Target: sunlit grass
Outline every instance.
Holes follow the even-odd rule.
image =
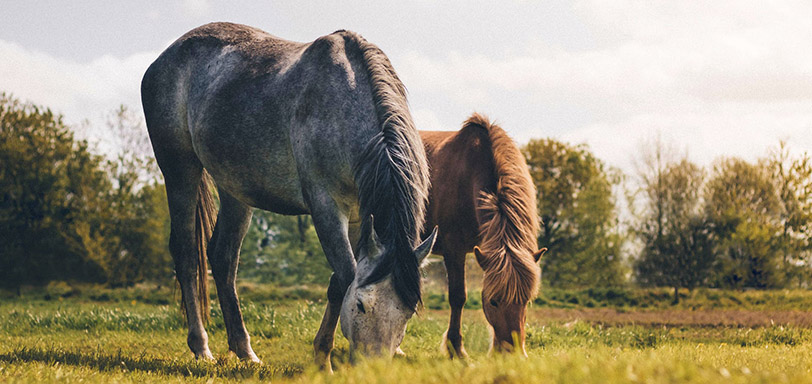
[[[244,314],[256,353],[264,362],[263,366],[242,362],[227,353],[225,327],[216,307],[208,327],[211,349],[217,359],[215,363],[196,361],[186,348],[184,324],[176,305],[158,304],[156,298],[139,299],[110,297],[104,301],[70,297],[61,299],[11,299],[0,303],[0,382],[208,382],[253,381],[371,383],[455,382],[464,384],[525,382],[586,383],[645,382],[649,383],[752,382],[811,383],[812,330],[805,328],[779,325],[753,328],[735,327],[651,327],[636,325],[610,326],[577,321],[561,322],[530,316],[527,341],[528,357],[489,355],[489,332],[480,310],[466,310],[463,325],[465,344],[471,358],[465,361],[449,361],[440,349],[440,338],[446,327],[448,311],[427,309],[410,321],[403,347],[408,356],[391,360],[363,361],[353,366],[348,363],[346,339],[337,335],[333,359],[335,375],[319,372],[312,363],[311,344],[321,318],[324,303],[305,299],[271,300],[243,300]]]

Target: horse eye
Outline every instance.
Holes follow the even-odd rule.
[[[365,313],[365,309],[363,304],[359,299],[356,304],[358,309],[361,313]]]
[[[490,305],[494,307],[498,307],[498,302],[496,300],[492,299],[491,301],[490,299]]]

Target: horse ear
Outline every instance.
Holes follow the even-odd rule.
[[[414,253],[417,258],[419,264],[422,264],[423,260],[429,255],[435,243],[438,231],[438,226],[435,226],[432,232],[427,239],[415,248]]]
[[[538,263],[541,259],[541,258],[548,249],[548,248],[545,247],[540,249],[535,253],[534,252],[533,257],[536,263]]]
[[[380,253],[381,245],[380,241],[375,230],[374,221],[374,217],[371,213],[368,220],[369,222],[368,227],[369,229],[367,233],[362,234],[368,236],[363,244],[365,252],[361,253],[364,255],[371,256],[373,257],[376,256]]]
[[[486,259],[485,257],[478,246],[474,246],[474,253],[476,257],[476,259],[481,268],[484,270],[487,263],[486,264]]]

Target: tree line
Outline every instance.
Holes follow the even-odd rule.
[[[644,156],[643,167],[637,172],[640,179],[640,210],[630,232],[641,244],[641,251],[633,264],[635,280],[640,284],[672,287],[676,290],[681,287],[691,289],[698,286],[733,288],[773,288],[808,287],[810,283],[810,239],[812,228],[812,163],[808,155],[792,156],[785,143],[780,143],[766,156],[751,163],[735,157],[716,160],[708,170],[691,162],[684,156],[673,156],[661,142],[656,142]]]
[[[811,281],[809,240],[812,229],[812,163],[807,155],[794,156],[782,142],[766,156],[751,162],[738,158],[720,158],[706,169],[675,153],[659,140],[641,151],[635,173],[627,176],[595,157],[586,145],[574,145],[551,139],[535,139],[521,146],[537,189],[538,210],[542,225],[537,244],[549,249],[542,261],[543,285],[565,287],[640,285],[671,287],[675,289],[695,287],[744,288],[808,287]],[[126,286],[145,281],[171,282],[173,266],[168,250],[169,218],[164,187],[139,115],[123,107],[110,113],[105,127],[117,141],[115,154],[99,155],[86,140],[78,139],[60,115],[2,93],[0,97],[0,240],[0,286],[11,289],[58,280],[99,282],[114,286]],[[284,216],[256,210],[242,249],[240,271],[242,276],[278,284],[326,283],[330,271],[309,216]]]
[[[21,102],[5,94],[0,94],[0,247],[0,286],[19,290],[22,284],[42,284],[54,280],[72,280],[102,282],[115,286],[128,285],[148,279],[167,280],[172,277],[171,264],[167,261],[168,219],[165,191],[152,157],[137,149],[150,144],[140,132],[141,126],[124,107],[110,114],[107,127],[113,135],[123,140],[124,148],[115,158],[107,158],[93,153],[87,140],[78,140],[62,118],[48,109]]]

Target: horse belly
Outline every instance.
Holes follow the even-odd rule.
[[[282,166],[278,163],[266,163],[240,169],[223,169],[223,171],[232,174],[240,171],[242,176],[238,179],[228,176],[221,177],[223,183],[215,178],[218,184],[239,200],[253,207],[282,214],[305,214],[309,212],[302,195],[300,183],[296,174],[296,170]],[[245,168],[250,168],[246,173]]]
[[[193,134],[196,150],[205,167],[213,177],[217,185],[242,202],[253,207],[284,214],[305,214],[309,212],[304,200],[296,166],[286,135],[287,130],[270,127],[249,129],[238,124],[231,126],[210,126]]]

